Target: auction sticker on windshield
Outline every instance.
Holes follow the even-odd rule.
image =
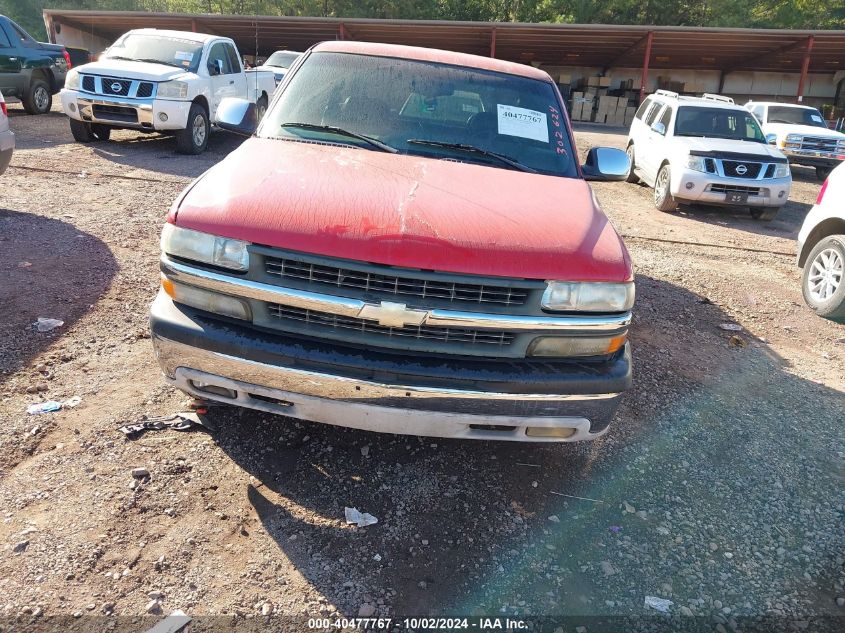
[[[498,134],[531,139],[547,143],[549,139],[546,113],[502,104],[497,104],[498,112]]]
[[[193,53],[187,52],[177,51],[174,56],[176,60],[182,61],[186,61],[190,62],[193,58]]]

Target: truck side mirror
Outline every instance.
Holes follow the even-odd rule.
[[[596,147],[589,150],[585,164],[581,167],[586,180],[599,181],[616,181],[625,179],[629,169],[629,160],[626,152],[619,149],[607,147]]]
[[[768,144],[775,145],[777,144],[777,135],[773,133],[771,133],[766,135],[766,141]]]
[[[217,125],[223,129],[245,136],[252,136],[256,131],[258,124],[257,109],[255,104],[245,99],[232,97],[228,97],[221,100],[217,110]]]

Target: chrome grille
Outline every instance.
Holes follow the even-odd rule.
[[[759,187],[752,187],[737,185],[717,184],[713,184],[709,186],[711,192],[722,193],[746,193],[755,196],[759,195],[760,191]]]
[[[529,289],[495,285],[462,283],[445,280],[424,279],[401,275],[375,273],[366,271],[312,263],[293,259],[265,257],[265,269],[268,274],[278,276],[284,279],[295,279],[317,285],[422,299],[439,299],[461,304],[494,304],[506,306],[523,305],[528,297]]]
[[[394,327],[381,326],[373,320],[344,316],[270,303],[266,305],[270,316],[280,321],[299,325],[303,323],[311,327],[326,330],[352,330],[367,334],[373,334],[388,337],[401,337],[426,341],[496,347],[506,347],[514,341],[515,335],[510,332],[446,327],[416,326]]]
[[[106,77],[101,77],[101,87],[103,94],[123,96],[128,96],[130,86],[132,81]]]
[[[802,138],[801,147],[802,150],[827,152],[838,152],[837,138],[813,137],[806,136]]]
[[[142,82],[138,85],[136,93],[136,97],[141,98],[147,98],[152,96],[153,90],[153,84],[148,82]]]
[[[732,177],[754,179],[758,177],[762,166],[761,163],[723,160],[723,168],[725,176]],[[744,166],[744,170],[740,168]]]

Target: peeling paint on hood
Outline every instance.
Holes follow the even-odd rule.
[[[170,221],[184,227],[289,250],[388,265],[468,274],[577,281],[625,281],[633,278],[630,259],[623,243],[596,203],[588,184],[584,180],[533,174],[479,165],[320,144],[252,138],[203,175],[188,192]]]

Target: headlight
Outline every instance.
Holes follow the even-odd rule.
[[[627,311],[631,309],[634,303],[635,295],[634,282],[622,283],[592,282],[579,283],[569,282],[554,282],[549,282],[540,302],[543,309],[556,311],[615,312]]]
[[[163,230],[161,240],[161,250],[170,255],[229,269],[243,271],[249,269],[249,254],[247,249],[248,243],[243,241],[226,238],[166,224]]]
[[[228,295],[218,293],[172,281],[162,275],[162,287],[165,291],[175,302],[213,313],[243,320],[251,320],[251,315],[248,307],[242,300]]]
[[[691,155],[688,156],[687,165],[688,168],[696,171],[705,172],[707,171],[706,168],[705,158],[701,156]]]
[[[163,98],[186,99],[188,94],[188,85],[186,82],[178,81],[167,81],[161,83],[158,85],[157,96]]]
[[[800,143],[802,140],[802,136],[798,134],[789,134],[785,137],[785,141],[788,143]]]
[[[581,357],[607,355],[618,351],[625,343],[627,339],[626,333],[612,337],[587,338],[573,337],[537,337],[529,346],[526,356],[537,357]]]
[[[776,165],[774,177],[777,178],[785,178],[790,176],[790,170],[789,165],[785,163],[781,163]]]
[[[67,72],[64,85],[65,89],[78,90],[80,86],[80,80],[78,71],[76,69],[72,69]]]
[[[837,141],[838,148],[841,149],[845,149],[845,139],[841,139]]]

